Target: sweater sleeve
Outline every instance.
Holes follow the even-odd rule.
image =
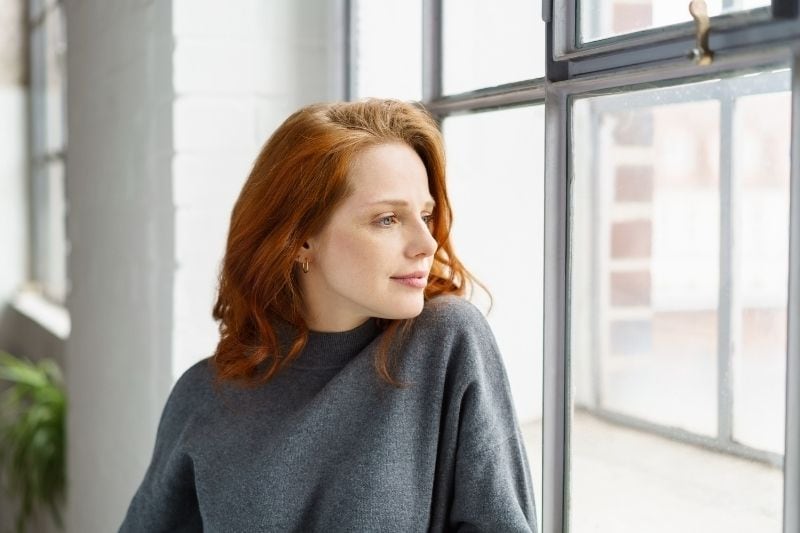
[[[195,366],[184,374],[173,388],[162,413],[157,432],[155,447],[150,464],[141,483],[132,500],[120,529],[120,533],[198,532],[203,530],[194,483],[194,472],[192,459],[182,446],[189,423],[193,415],[192,408],[193,402],[190,396],[192,390],[191,373],[199,371],[199,367]]]
[[[516,416],[506,371],[494,337],[485,318],[472,304],[465,302],[460,305],[454,356],[458,361],[453,385],[455,394],[450,407],[459,412],[452,418],[458,421],[453,494],[448,521],[457,531],[506,532],[536,532],[537,528],[532,483],[526,451]]]

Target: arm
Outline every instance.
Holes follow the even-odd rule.
[[[455,346],[459,361],[453,406],[458,409],[458,424],[455,456],[453,499],[448,522],[459,531],[472,531],[537,532],[537,527],[531,478],[526,452],[516,417],[506,371],[489,325],[477,309],[470,305],[461,328],[459,343]]]
[[[467,391],[462,408],[462,415],[475,421],[484,420],[483,430],[479,433],[466,430],[472,423],[465,420],[459,432],[459,443],[456,451],[454,492],[449,521],[459,531],[480,531],[537,532],[532,483],[524,445],[516,423],[509,420],[503,421],[510,411],[500,413],[500,409],[514,409],[511,405],[504,402],[494,406],[495,413],[486,401],[491,399],[491,394],[481,398],[479,391]],[[494,417],[494,421],[485,420],[484,415]]]
[[[158,429],[153,457],[142,482],[132,499],[119,533],[148,532],[194,532],[203,530],[195,489],[193,462],[183,445],[188,423],[192,417],[191,407],[193,403],[186,396],[192,388],[187,385],[189,370],[173,388],[162,414]]]

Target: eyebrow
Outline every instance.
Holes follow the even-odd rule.
[[[370,206],[375,205],[389,205],[401,207],[405,207],[409,206],[409,202],[402,200],[388,199],[377,201],[369,204]],[[425,204],[435,207],[436,203],[434,199],[430,198]]]

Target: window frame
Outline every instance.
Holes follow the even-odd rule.
[[[442,0],[423,0],[423,105],[439,120],[455,114],[541,103],[545,106],[544,321],[542,508],[540,512],[543,532],[569,532],[569,470],[571,409],[569,362],[570,333],[569,240],[571,124],[571,99],[588,93],[599,94],[616,88],[651,83],[676,84],[713,75],[788,62],[791,66],[792,135],[790,168],[789,275],[787,311],[787,337],[785,449],[783,463],[783,532],[800,531],[800,512],[795,503],[800,500],[800,25],[797,18],[800,0],[772,0],[772,16],[764,16],[768,8],[758,8],[744,17],[729,15],[713,17],[709,44],[716,57],[710,66],[698,66],[686,54],[696,46],[692,22],[595,41],[579,47],[576,38],[577,0],[543,0],[541,13],[546,25],[546,76],[447,96],[442,93]],[[345,50],[347,61],[354,64],[358,46],[349,30]],[[348,100],[355,97],[353,79],[349,79],[343,92]],[[356,0],[345,0],[346,18],[350,17]],[[348,77],[355,76],[354,68],[348,68]]]
[[[740,287],[732,282],[734,265],[731,253],[733,218],[738,209],[733,188],[733,151],[731,131],[735,100],[740,97],[789,91],[790,79],[778,89],[776,82],[757,78],[739,78],[686,87],[689,80],[680,78],[681,95],[677,98],[671,94],[659,94],[658,105],[689,102],[716,101],[720,103],[720,122],[716,130],[720,135],[719,191],[721,224],[720,229],[719,272],[717,350],[717,424],[715,436],[708,436],[677,428],[673,428],[638,417],[617,412],[599,405],[591,408],[592,414],[622,425],[698,445],[718,451],[783,468],[782,454],[737,442],[734,437],[733,381],[731,372],[733,358],[732,341],[739,333],[733,314]],[[625,101],[593,102],[595,111],[610,112],[648,108],[652,102],[652,94],[647,91],[637,91],[638,87],[626,87]],[[592,356],[592,367],[596,369],[603,365],[596,351]],[[656,80],[647,83],[645,89],[660,89],[656,85],[671,80]],[[599,375],[593,375],[594,391],[600,390]],[[604,96],[603,91],[592,90],[591,97]],[[761,64],[756,71],[768,70],[771,65]],[[594,293],[592,305],[599,306],[598,295]],[[570,101],[580,98],[579,94],[570,96]],[[784,67],[788,60],[773,67]],[[662,88],[670,89],[676,85],[668,85]],[[731,87],[738,87],[732,95]],[[766,76],[778,76],[769,72]],[[600,339],[592,339],[596,345]],[[599,260],[593,256],[592,261]]]
[[[553,143],[546,151],[545,242],[552,242],[545,250],[545,413],[543,441],[543,531],[569,531],[568,493],[569,433],[571,425],[570,369],[569,284],[570,274],[569,211],[571,172],[569,158],[571,151],[571,99],[585,94],[600,95],[621,87],[665,83],[682,83],[715,75],[785,63],[792,64],[792,145],[790,187],[789,299],[787,309],[787,338],[785,447],[783,462],[783,532],[788,533],[800,529],[800,513],[793,503],[800,499],[800,383],[800,329],[797,324],[800,308],[797,286],[800,282],[798,259],[800,244],[800,190],[800,151],[798,147],[800,100],[800,60],[796,46],[766,47],[745,52],[720,56],[710,66],[698,66],[689,61],[667,66],[657,63],[645,68],[631,67],[608,74],[581,77],[548,84],[548,98],[554,109],[546,111],[546,117],[554,119],[547,124],[546,142]],[[729,451],[769,463],[776,463],[774,453],[749,453],[738,448]],[[658,432],[654,426],[617,415],[617,419],[631,425]],[[701,440],[687,436],[687,440]]]
[[[52,234],[54,219],[58,214],[51,211],[54,203],[62,203],[66,212],[66,199],[59,189],[52,190],[49,173],[52,166],[60,163],[63,173],[66,167],[66,147],[67,139],[66,116],[66,70],[64,65],[66,50],[66,22],[64,16],[63,0],[27,0],[26,35],[28,43],[27,61],[30,77],[28,105],[29,135],[28,160],[29,192],[29,218],[31,242],[28,277],[30,287],[48,300],[59,305],[64,305],[69,284],[66,268],[66,255],[59,257],[53,243],[58,238],[67,254],[69,247],[66,235],[56,236]],[[48,23],[61,24],[59,32],[63,39],[63,47],[54,49],[60,80],[60,115],[57,119],[61,129],[61,143],[55,147],[50,146],[48,127],[48,55],[51,47],[57,44],[50,42],[47,30]],[[62,174],[62,186],[66,187],[66,175]]]
[[[664,61],[685,61],[690,51],[696,47],[694,22],[687,22],[644,30],[582,44],[578,40],[578,0],[559,1],[555,0],[544,0],[543,5],[543,18],[552,31],[552,53],[548,55],[548,80],[559,81],[602,71]],[[711,17],[711,29],[709,35],[709,47],[715,54],[730,52],[761,45],[777,45],[788,40],[800,38],[800,27],[797,23],[798,5],[797,0],[772,0],[772,6],[758,8],[741,13],[727,14]]]

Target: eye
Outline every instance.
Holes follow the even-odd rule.
[[[426,224],[430,224],[433,222],[434,218],[435,217],[431,214],[427,214],[429,215],[423,215],[422,219]]]
[[[377,224],[384,227],[390,227],[393,223],[397,222],[397,218],[396,215],[388,215],[382,217],[377,220]]]

